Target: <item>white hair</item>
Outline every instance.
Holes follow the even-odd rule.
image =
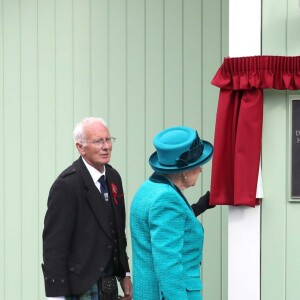
[[[103,125],[108,128],[107,124],[105,120],[101,118],[91,117],[87,117],[85,118],[77,124],[76,123],[73,133],[74,143],[80,142],[84,140],[84,126],[92,123],[97,122],[101,123]]]

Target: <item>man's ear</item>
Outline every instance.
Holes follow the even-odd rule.
[[[76,147],[77,149],[80,154],[80,155],[84,155],[85,151],[84,152],[84,147],[81,143],[77,142],[76,143]]]

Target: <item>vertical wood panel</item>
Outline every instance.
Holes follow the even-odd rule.
[[[134,174],[139,180],[127,180],[126,199],[126,205],[128,213],[132,198],[143,180],[145,173],[144,163],[145,159],[145,142],[144,138],[145,134],[145,5],[144,1],[138,0],[128,0],[127,3],[127,129],[126,135],[127,143],[127,155],[126,160],[133,163],[126,163],[126,174],[122,174],[128,179]],[[127,218],[127,233],[129,256],[131,262],[131,238],[129,228],[129,218]]]
[[[222,1],[213,1],[207,0],[203,2],[203,18],[202,22],[203,30],[202,48],[203,54],[202,60],[204,61],[201,69],[203,73],[202,82],[202,92],[203,112],[206,112],[202,115],[203,131],[203,135],[213,142],[215,121],[215,113],[217,108],[219,92],[219,89],[212,85],[211,81],[219,67],[223,63],[222,48],[222,31],[221,31],[223,11]],[[228,14],[227,10],[224,14]],[[205,183],[209,185],[209,181]]]
[[[108,0],[92,0],[91,3],[91,95],[92,115],[102,117],[106,120],[108,119],[108,56],[109,58],[108,49]]]
[[[286,116],[285,111],[286,107],[285,96],[285,92],[273,91],[265,91],[264,104],[263,149],[262,158],[264,190],[264,198],[262,201],[262,219],[261,270],[261,283],[262,289],[261,291],[262,299],[269,299],[280,300],[285,299],[285,288],[286,268],[285,264],[286,252],[286,197],[285,172],[274,172],[274,161],[276,161],[276,168],[282,170],[286,170],[286,163],[285,159],[278,160],[278,156],[284,158],[286,154],[286,145],[281,142],[286,133]],[[274,275],[274,268],[276,265],[276,272]],[[276,289],[272,288],[276,285]]]
[[[26,0],[20,2],[21,32],[21,129],[21,143],[20,147],[21,153],[21,168],[22,182],[21,189],[22,193],[21,197],[22,219],[22,263],[21,267],[22,273],[22,283],[21,287],[22,295],[22,299],[38,298],[39,272],[40,265],[37,246],[39,241],[38,220],[38,122],[38,97],[37,80],[38,76],[37,69],[37,0]]]
[[[300,265],[300,258],[299,254],[300,244],[299,232],[300,224],[300,203],[287,201],[287,205],[286,244],[286,300],[293,300],[300,296],[300,287],[298,283]],[[287,55],[293,56],[296,55],[298,56],[300,52],[299,38],[300,14],[300,10],[299,1],[295,0],[291,0],[286,4],[288,5],[287,20]],[[300,96],[300,90],[296,91],[289,91],[287,95],[296,95]],[[287,184],[287,190],[289,193],[291,183],[290,180]],[[287,141],[290,142],[289,136],[290,132],[287,128]],[[287,164],[291,165],[291,160],[287,159]],[[289,125],[291,121],[291,115],[288,121]],[[288,105],[290,101],[289,96],[287,99]],[[287,195],[288,200],[291,195]],[[287,170],[292,169],[289,166]],[[287,112],[289,109],[287,105]]]
[[[287,232],[286,177],[285,171],[281,172],[274,172],[274,161],[276,161],[276,168],[283,170],[287,170],[286,159],[286,145],[280,141],[285,140],[287,129],[286,111],[287,107],[286,102],[286,91],[266,90],[264,94],[264,117],[262,155],[262,170],[264,189],[264,199],[262,200],[261,267],[261,299],[286,300],[286,280],[287,276],[286,263],[287,251],[286,246]],[[287,46],[286,42],[287,34],[287,1],[283,0],[274,2],[268,0],[262,2],[263,8],[262,27],[262,54],[273,55],[287,55]],[[276,273],[273,272],[276,266]],[[277,157],[281,157],[280,161]],[[276,289],[272,288],[276,285]]]
[[[203,118],[202,104],[204,100],[202,97],[202,58],[203,54],[202,49],[203,45],[202,44],[202,18],[203,14],[202,7],[202,2],[195,0],[191,1],[185,1],[183,9],[183,94],[184,108],[183,113],[184,123],[186,126],[190,126],[196,129],[201,137],[202,134]]]
[[[271,1],[273,0],[263,0],[262,3],[262,54],[269,55],[286,55],[286,29],[287,19],[287,0]],[[276,35],[273,34],[276,32]]]
[[[146,174],[151,174],[151,169],[148,163],[148,159],[154,151],[152,140],[156,133],[163,129],[164,125],[164,2],[160,0],[152,0],[145,3],[146,7],[145,44],[145,96],[146,100],[145,107],[145,156]]]
[[[202,45],[203,57],[202,55],[203,64],[201,69],[203,73],[202,80],[202,112],[201,119],[203,128],[202,133],[203,138],[209,140],[212,144],[214,140],[215,116],[217,107],[219,90],[210,83],[216,71],[221,64],[223,59],[222,54],[222,33],[221,26],[223,11],[222,1],[208,1],[203,1],[203,13],[202,22],[203,30]],[[222,271],[224,266],[224,260],[222,256],[222,251],[226,251],[222,244],[223,236],[226,231],[222,230],[224,223],[222,223],[222,213],[227,207],[218,206],[204,213],[202,218],[205,229],[205,243],[203,265],[203,281],[204,287],[203,294],[205,299],[227,299],[227,293],[223,295]],[[203,193],[210,189],[211,162],[203,167],[202,179]],[[218,277],[217,281],[213,280]]]
[[[109,69],[108,73],[109,83],[109,113],[108,120],[111,134],[117,138],[116,143],[114,146],[112,157],[112,165],[118,169],[124,181],[126,187],[126,176],[125,178],[127,163],[126,164],[127,150],[127,144],[126,140],[127,134],[127,80],[126,76],[127,68],[126,55],[127,57],[126,30],[126,17],[127,9],[125,1],[111,0],[113,1],[109,1],[109,39],[108,43],[109,59]]]
[[[145,134],[145,55],[145,5],[144,1],[136,0],[128,0],[127,3],[127,142],[128,152],[127,157],[128,161],[134,161],[134,164],[128,164],[126,176],[128,178],[131,174],[135,173],[137,178],[141,178],[141,181],[137,180],[130,183],[127,190],[129,199],[131,199],[141,183],[144,177],[145,171],[144,167],[145,155],[145,142],[144,138]],[[132,151],[133,144],[135,151]],[[136,165],[140,166],[137,170]]]
[[[221,234],[221,246],[220,253],[222,262],[220,267],[221,269],[221,278],[222,300],[228,299],[228,207],[221,207],[221,226],[220,230]],[[228,56],[229,50],[229,1],[221,1],[222,10],[221,33],[222,31],[221,42],[221,48],[222,46],[221,55],[222,59]],[[219,97],[212,93],[211,97],[215,97],[217,98]]]
[[[182,86],[183,78],[183,22],[182,18],[183,10],[183,0],[164,0],[164,69],[164,88],[165,92],[164,96],[165,114],[165,126],[181,125],[183,121],[183,90]]]
[[[290,300],[297,299],[300,293],[299,281],[300,259],[299,253],[300,245],[299,231],[300,223],[299,217],[300,213],[300,207],[299,203],[292,202],[287,204],[287,225],[286,230],[287,234],[286,249],[286,300]]]
[[[56,164],[56,119],[55,114],[56,108],[55,93],[56,95],[55,72],[55,67],[56,63],[55,56],[55,1],[43,0],[39,0],[38,5],[38,102],[39,121],[38,128],[39,141],[38,145],[39,149],[39,168],[38,173],[39,179],[38,192],[39,201],[39,262],[43,262],[42,253],[42,235],[44,216],[46,209],[48,193],[50,186],[57,175]],[[39,272],[40,283],[39,288],[39,299],[43,299],[45,295],[44,288],[44,281],[40,267]]]
[[[0,134],[2,138],[0,140],[0,202],[0,245],[3,245],[5,244],[5,200],[4,181],[5,173],[4,164],[5,160],[4,141],[4,89],[3,85],[4,79],[4,37],[3,39],[4,31],[4,23],[3,0],[0,0]],[[5,246],[0,246],[0,299],[4,299],[5,291]]]
[[[5,239],[4,243],[5,251],[5,296],[8,300],[12,290],[15,291],[15,298],[21,298],[21,288],[14,288],[22,285],[21,275],[22,271],[21,267],[22,263],[21,258],[22,248],[21,237],[22,209],[21,196],[22,192],[21,169],[21,147],[20,122],[21,118],[20,111],[20,24],[20,3],[16,0],[6,0],[3,5],[4,17],[4,68],[5,72],[4,81],[4,148],[5,155],[4,168],[5,171],[4,176],[5,225]]]
[[[298,0],[290,0],[288,1],[287,2],[287,35],[286,37],[287,55],[294,56],[299,56],[300,50],[299,35],[298,35],[300,24],[300,4]]]
[[[202,59],[203,55],[202,48],[202,36],[203,32],[202,23],[203,13],[201,1],[183,1],[183,12],[183,80],[182,84],[183,94],[183,107],[182,111],[183,117],[183,124],[191,127],[198,131],[199,136],[202,137],[203,127],[203,113],[202,108],[203,104],[202,93],[203,86],[202,85]],[[197,201],[203,192],[203,172],[199,177],[195,187],[184,191],[191,204]]]
[[[91,11],[91,5],[90,0],[85,1],[77,0],[73,0],[73,35],[74,71],[74,119],[76,123],[83,118],[91,114],[91,50],[91,34],[90,30],[91,26],[90,21]]]
[[[0,241],[4,245],[0,251],[0,299],[9,300],[13,290],[16,298],[44,299],[44,285],[40,265],[42,261],[42,233],[49,189],[57,175],[78,156],[72,140],[73,125],[84,117],[91,115],[104,117],[108,122],[112,136],[116,136],[111,163],[120,173],[123,179],[127,203],[127,216],[133,195],[142,181],[152,173],[147,160],[154,150],[152,140],[155,134],[166,126],[185,124],[195,127],[202,133],[211,134],[215,104],[207,100],[214,96],[209,84],[203,81],[216,71],[214,66],[219,63],[216,49],[211,53],[206,53],[215,65],[207,63],[207,70],[203,70],[203,60],[208,59],[203,49],[209,52],[210,45],[221,47],[219,26],[212,25],[216,35],[213,40],[208,34],[203,42],[203,22],[218,23],[219,14],[209,13],[209,20],[205,21],[201,1],[193,0],[129,0],[125,1],[113,0],[62,0],[0,0],[0,58],[0,96],[0,114],[2,118],[0,124],[3,140],[0,144],[0,152],[2,167],[0,173],[0,195],[5,200],[0,202]],[[204,173],[205,180],[197,186],[189,196],[191,202],[196,201],[203,184],[208,185],[209,170]],[[208,269],[204,273],[205,290],[211,288],[206,279],[213,277],[215,286],[220,286],[219,277],[216,284],[215,272]],[[219,256],[222,249],[213,250],[216,244],[208,243],[206,262],[213,260],[217,250]],[[221,221],[206,222],[206,228],[220,237],[222,228],[211,229]],[[207,9],[221,9],[218,3],[208,5]],[[215,300],[208,291],[205,295],[205,300]],[[221,218],[218,214],[207,218]],[[208,97],[202,98],[203,90]],[[128,251],[131,258],[131,246]],[[216,260],[214,267],[220,263]],[[207,121],[202,121],[204,115]]]
[[[55,92],[56,104],[55,111],[57,132],[56,133],[56,147],[57,145],[56,168],[58,173],[73,161],[74,144],[72,140],[72,132],[74,125],[74,61],[73,40],[73,0],[55,1],[55,4],[55,76],[56,88]],[[83,80],[83,82],[90,80],[88,78]],[[88,60],[85,53],[83,53],[84,57]],[[81,80],[77,78],[76,84]],[[83,88],[89,90],[89,86]],[[86,106],[88,106],[88,99],[85,99],[87,102]],[[75,22],[79,22],[76,18]],[[84,50],[87,46],[83,46]]]

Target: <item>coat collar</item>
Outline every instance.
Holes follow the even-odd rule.
[[[192,210],[192,209],[188,201],[185,197],[181,191],[170,179],[165,176],[155,172],[150,176],[149,180],[156,183],[163,183],[169,185],[175,189],[185,202],[190,209]]]
[[[100,177],[100,176],[104,175],[105,177],[105,172],[106,168],[104,164],[104,171],[102,173],[95,168],[89,164],[87,162],[84,158],[81,157],[82,160],[84,164],[88,170],[88,171],[90,174],[92,178],[94,183],[96,184]]]

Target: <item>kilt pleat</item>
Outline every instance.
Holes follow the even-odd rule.
[[[66,300],[101,300],[98,286],[98,282],[97,281],[94,285],[83,294],[79,295],[74,295],[68,296],[67,295]]]

